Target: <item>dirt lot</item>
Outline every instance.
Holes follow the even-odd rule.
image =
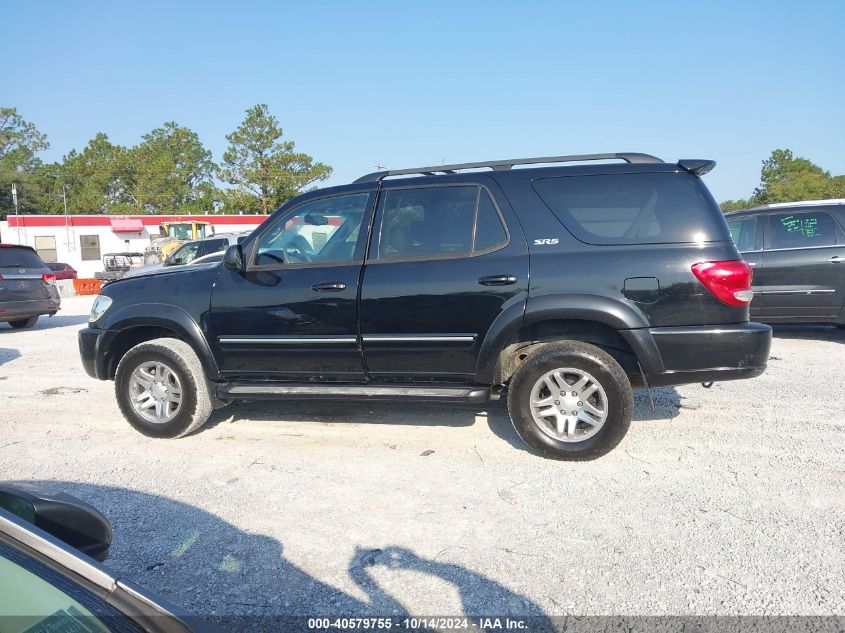
[[[50,481],[100,508],[115,526],[111,567],[200,615],[263,614],[614,614],[844,614],[845,602],[845,331],[810,327],[777,329],[767,374],[751,381],[656,390],[654,415],[644,394],[638,394],[634,425],[620,447],[602,459],[586,463],[558,463],[527,453],[510,427],[503,402],[479,408],[366,403],[240,403],[218,412],[204,429],[183,440],[150,440],[136,433],[121,418],[109,383],[87,378],[79,362],[75,333],[85,322],[91,299],[69,298],[57,318],[42,318],[35,330],[17,332],[0,323],[0,479]]]

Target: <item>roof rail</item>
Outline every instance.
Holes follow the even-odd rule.
[[[632,164],[651,163],[664,163],[661,159],[651,155],[642,153],[628,152],[624,153],[608,153],[529,158],[442,165],[375,172],[367,174],[357,179],[355,183],[370,182],[377,182],[389,176],[420,174],[424,175],[451,174],[461,170],[484,168],[490,168],[496,171],[510,170],[515,165],[606,160],[619,159]]]
[[[780,208],[785,208],[799,206],[814,206],[837,205],[845,204],[845,198],[835,198],[837,199],[815,200],[806,200],[790,202],[771,203],[752,207],[748,210],[754,210]]]

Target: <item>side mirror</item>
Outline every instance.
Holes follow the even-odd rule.
[[[236,244],[228,247],[224,255],[223,262],[225,267],[236,272],[243,272],[244,268],[243,252],[240,244]]]
[[[65,493],[55,493],[31,485],[0,485],[0,508],[41,529],[85,554],[99,561],[107,560],[112,539],[112,529],[107,519],[93,507],[74,497]]]

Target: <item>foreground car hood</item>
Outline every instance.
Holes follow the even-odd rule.
[[[156,271],[160,270],[164,268],[163,264],[159,263],[160,264],[152,264],[128,270],[125,274],[123,278],[130,277],[134,277],[147,274]]]
[[[209,263],[177,265],[164,267],[161,263],[130,270],[122,279],[146,276],[151,276],[160,274],[173,273],[188,270],[196,270],[212,268],[219,266],[222,262],[207,262]]]

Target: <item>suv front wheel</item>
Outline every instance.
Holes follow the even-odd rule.
[[[115,378],[115,387],[118,404],[124,416],[135,429],[148,436],[160,438],[176,438],[189,434],[206,422],[213,408],[200,361],[191,347],[183,341],[171,338],[159,338],[133,346],[123,357],[118,365]]]
[[[630,383],[622,367],[608,354],[595,346],[578,342],[549,343],[537,348],[525,358],[511,379],[508,395],[508,409],[516,431],[523,441],[540,454],[550,458],[570,460],[583,460],[596,458],[608,452],[620,442],[629,428],[633,410],[633,395]]]

